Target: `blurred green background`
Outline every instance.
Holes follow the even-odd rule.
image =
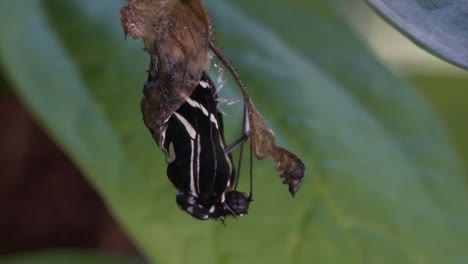
[[[227,220],[225,228],[219,221],[196,221],[176,207],[175,190],[167,179],[165,159],[142,123],[139,103],[149,61],[140,40],[124,40],[118,13],[126,1],[110,0],[23,0],[0,2],[0,63],[1,133],[0,234],[0,263],[378,263],[468,263],[468,191],[466,165],[468,160],[467,77],[465,72],[427,54],[381,20],[362,1],[245,1],[206,1],[213,18],[216,42],[232,60],[246,84],[258,109],[274,129],[282,145],[300,156],[307,167],[304,183],[297,197],[292,199],[280,180],[271,160],[254,161],[254,200],[248,216]],[[239,95],[226,72],[222,96],[233,99]],[[236,136],[236,109],[226,119],[230,139]],[[247,190],[246,177],[242,177],[242,189]]]

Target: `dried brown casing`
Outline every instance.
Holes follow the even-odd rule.
[[[183,104],[193,91],[201,77],[203,70],[209,66],[209,45],[211,38],[211,27],[209,14],[202,1],[196,0],[128,0],[129,4],[121,9],[121,22],[126,35],[130,35],[134,38],[142,38],[151,59],[149,74],[158,74],[157,80],[148,83],[145,89],[145,95],[141,102],[141,108],[145,124],[151,131],[156,141],[160,143],[165,121]]]
[[[249,119],[250,129],[250,139],[252,143],[252,149],[257,159],[263,159],[270,156],[276,163],[275,168],[278,171],[282,172],[280,177],[284,179],[283,183],[289,185],[289,191],[293,197],[295,196],[301,186],[305,169],[303,162],[294,154],[283,148],[278,146],[276,138],[272,130],[258,112],[249,98],[245,98],[246,102],[245,102],[248,114],[247,118]]]

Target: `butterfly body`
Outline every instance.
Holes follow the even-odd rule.
[[[168,162],[167,174],[169,179],[178,190],[176,201],[181,208],[196,218],[204,220],[212,218],[221,219],[228,215],[241,215],[246,214],[250,200],[246,195],[233,189],[233,185],[236,181],[232,159],[225,151],[225,142],[223,134],[223,122],[222,115],[218,111],[216,92],[213,84],[207,74],[203,73],[202,77],[194,91],[166,122],[165,128],[162,132],[162,143],[159,147],[166,153]]]

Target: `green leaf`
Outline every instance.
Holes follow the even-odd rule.
[[[307,165],[306,178],[297,198],[292,199],[278,178],[271,160],[256,161],[254,171],[255,198],[248,216],[227,220],[227,228],[218,222],[199,222],[178,209],[175,202],[175,190],[167,179],[164,158],[144,127],[138,105],[149,61],[139,41],[124,41],[119,22],[119,9],[125,2],[112,0],[90,1],[31,1],[0,2],[0,60],[2,67],[19,94],[52,135],[75,161],[100,193],[114,214],[152,263],[465,263],[468,259],[465,247],[468,243],[466,174],[443,126],[426,103],[407,82],[394,76],[378,62],[330,5],[330,1],[273,0],[266,3],[238,0],[235,5],[228,1],[209,1],[209,7],[213,16],[216,42],[225,49],[247,83],[257,108],[273,126],[283,145],[299,155]]]
[[[468,3],[464,0],[395,0],[391,1],[377,0],[367,0],[371,7],[391,24],[418,45],[435,55],[446,61],[462,68],[468,71]]]
[[[65,263],[70,264],[137,264],[142,262],[134,259],[119,257],[113,257],[102,254],[80,250],[58,250],[56,251],[49,251],[32,253],[26,254],[16,255],[0,258],[0,263],[5,264],[27,264],[31,263],[38,264],[61,264]]]
[[[468,167],[468,137],[465,136],[468,134],[468,122],[465,122],[465,119],[468,114],[468,108],[466,107],[468,96],[468,91],[466,88],[468,85],[468,80],[467,76],[461,75],[451,76],[453,75],[435,75],[432,73],[419,73],[411,75],[411,79],[420,89],[423,93],[431,102],[441,115],[446,122],[457,144],[456,146],[464,160],[465,167]]]

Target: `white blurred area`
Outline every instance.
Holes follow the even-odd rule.
[[[416,45],[381,18],[367,5],[364,0],[335,0],[342,12],[348,19],[356,31],[364,37],[381,59],[398,69],[401,73],[416,74],[458,75],[462,75],[466,76],[467,72],[452,65],[427,52]]]

